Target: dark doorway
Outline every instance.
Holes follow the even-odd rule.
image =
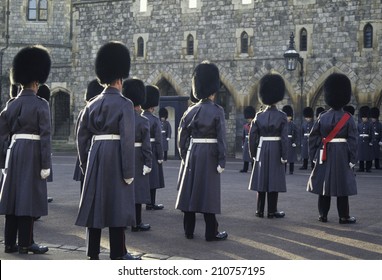
[[[184,112],[187,110],[189,97],[187,96],[160,96],[160,108],[166,108],[169,113],[169,121],[172,127],[172,138],[169,144],[169,155],[171,156],[173,155],[176,159],[180,159],[177,147],[177,136],[179,123],[182,117]]]
[[[68,140],[70,133],[70,95],[64,91],[60,91],[52,96],[52,118],[53,122],[52,133],[54,140]]]

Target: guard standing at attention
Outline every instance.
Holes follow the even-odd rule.
[[[303,124],[301,132],[301,140],[302,138],[301,145],[301,159],[303,160],[303,164],[300,170],[306,170],[308,166],[309,156],[308,137],[310,132],[313,125],[313,119],[314,113],[312,108],[310,107],[305,107],[303,110],[303,114],[305,121]],[[313,163],[311,160],[311,167],[313,170]]]
[[[216,214],[221,214],[221,187],[220,174],[224,171],[226,160],[226,133],[224,109],[213,101],[220,87],[220,80],[219,71],[216,65],[205,60],[195,68],[192,79],[192,86],[194,94],[200,101],[188,109],[181,119],[178,130],[179,132],[178,143],[179,153],[184,163],[183,171],[180,180],[178,195],[175,207],[184,213],[183,224],[184,233],[187,239],[193,239],[196,219],[196,213],[203,213],[205,224],[205,241],[214,241],[225,240],[228,235],[225,231],[219,232]]]
[[[378,108],[377,107],[373,107],[370,111],[371,118],[372,132],[372,137],[373,151],[374,159],[375,169],[381,169],[380,166],[380,148],[382,145],[382,123],[378,120],[379,118],[380,112]]]
[[[132,228],[132,232],[145,231],[150,230],[151,226],[142,222],[142,204],[151,204],[149,173],[152,171],[152,150],[150,140],[150,124],[148,119],[141,114],[141,104],[145,103],[146,99],[146,89],[144,83],[139,79],[134,78],[132,79],[128,79],[123,82],[122,94],[133,102],[134,106],[135,114],[135,175],[133,184],[135,189],[135,201],[136,223]]]
[[[2,183],[0,197],[0,214],[5,216],[4,238],[5,248],[5,253],[19,252],[21,254],[27,254],[31,252],[35,254],[42,254],[48,251],[48,247],[34,243],[33,238],[34,217],[46,216],[48,212],[47,191],[47,183],[46,178],[50,175],[51,159],[51,124],[49,103],[36,95],[40,84],[45,83],[49,75],[51,66],[51,59],[47,49],[41,46],[30,46],[22,49],[14,57],[10,73],[11,83],[21,85],[21,91],[5,108],[0,115],[0,151],[7,151],[6,154],[0,152],[0,166],[3,170]],[[18,235],[18,244],[15,242]],[[9,144],[8,149],[5,148]]]
[[[278,198],[279,192],[286,192],[285,164],[288,153],[288,124],[287,117],[285,113],[277,109],[276,104],[284,99],[285,89],[285,83],[281,76],[276,74],[266,74],[260,81],[259,97],[261,102],[266,106],[262,111],[257,113],[255,118],[252,122],[249,135],[249,143],[251,156],[256,158],[249,185],[249,190],[257,191],[257,207],[256,216],[260,218],[264,218],[264,211],[266,196],[267,194],[268,213],[267,218],[284,218],[285,212],[277,210]]]
[[[246,120],[246,122],[243,126],[242,140],[243,142],[243,166],[242,170],[240,170],[241,173],[245,173],[247,172],[249,167],[249,163],[251,163],[253,168],[253,160],[250,155],[249,150],[248,139],[248,135],[250,127],[250,125],[256,113],[255,108],[252,106],[246,106],[244,110],[244,117]]]
[[[127,252],[125,242],[125,227],[135,225],[135,199],[133,182],[135,173],[135,120],[133,103],[122,95],[122,79],[128,77],[130,68],[130,54],[126,46],[120,42],[113,41],[105,44],[98,50],[95,62],[95,71],[100,83],[105,87],[104,91],[88,103],[85,108],[79,124],[77,139],[77,147],[80,161],[80,165],[85,177],[76,224],[87,228],[87,256],[91,259],[99,259],[101,235],[102,228],[109,227],[110,259],[132,260],[139,259]],[[88,147],[89,141],[91,141],[90,151]]]
[[[85,93],[85,99],[86,105],[93,98],[99,94],[104,90],[104,86],[100,85],[97,79],[94,79],[88,83],[87,89]],[[78,155],[77,154],[77,158],[74,172],[73,176],[73,180],[78,181],[80,181],[80,196],[82,192],[84,178],[84,174],[82,172],[80,167],[80,163]],[[82,109],[79,113],[75,126],[75,136],[77,135],[78,125],[79,127],[79,122],[81,119],[84,109]],[[91,141],[89,141],[88,145],[88,149],[90,149]]]
[[[144,110],[142,114],[144,116],[149,120],[150,126],[150,139],[152,151],[152,169],[149,175],[150,185],[151,202],[148,204],[146,204],[146,210],[162,210],[165,206],[162,204],[156,204],[156,190],[165,187],[163,168],[162,164],[164,155],[163,151],[162,140],[161,127],[161,123],[158,117],[154,115],[155,109],[159,104],[159,99],[160,95],[158,87],[151,85],[146,85],[146,102],[140,106]]]
[[[161,108],[159,111],[159,115],[161,123],[162,144],[163,148],[164,158],[163,157],[164,161],[167,161],[167,157],[169,148],[169,142],[171,137],[172,131],[171,126],[167,119],[168,119],[168,112],[166,108]]]
[[[371,172],[372,162],[374,158],[373,151],[373,134],[372,125],[369,120],[370,108],[367,106],[362,106],[359,110],[359,116],[361,120],[358,124],[358,139],[357,156],[359,163],[359,167],[358,172]],[[365,167],[365,161],[366,163],[366,170]]]
[[[293,121],[293,113],[294,115],[293,108],[289,105],[285,105],[282,109],[283,112],[286,113],[288,122],[288,146],[287,163],[285,163],[285,169],[287,169],[288,162],[289,164],[289,174],[293,174],[294,172],[294,162],[296,161],[297,157],[297,153],[296,149],[297,145],[296,143],[298,139],[298,133],[297,128],[294,122]]]
[[[357,188],[353,168],[356,162],[357,138],[357,131],[355,123],[351,115],[342,109],[350,101],[351,95],[351,82],[345,74],[333,73],[325,80],[324,87],[324,94],[325,102],[332,108],[321,115],[314,125],[309,136],[309,146],[310,156],[315,162],[315,166],[310,176],[307,186],[307,191],[311,192],[318,195],[318,201],[319,221],[325,223],[329,220],[327,216],[330,208],[331,196],[337,197],[337,207],[340,224],[348,224],[355,223],[357,220],[349,215],[349,202],[348,197],[357,194]]]

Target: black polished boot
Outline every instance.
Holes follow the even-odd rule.
[[[18,250],[20,255],[21,254],[28,254],[30,252],[34,254],[43,254],[47,252],[49,250],[47,246],[39,245],[35,243],[34,243],[28,247],[21,247],[19,246]]]

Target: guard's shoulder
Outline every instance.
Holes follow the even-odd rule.
[[[43,102],[43,103],[48,105],[49,107],[49,102],[45,99],[41,97],[36,95],[36,97],[39,102]]]

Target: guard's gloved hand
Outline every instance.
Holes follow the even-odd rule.
[[[157,160],[158,164],[162,164],[163,162],[163,160],[158,160],[158,162]]]
[[[134,178],[127,178],[129,179],[124,179],[125,183],[129,185],[134,181]]]
[[[287,160],[284,160],[282,157],[281,160],[282,165],[283,164],[287,163]]]
[[[42,169],[40,173],[40,175],[42,179],[46,179],[50,174],[51,171],[50,168],[48,169]]]
[[[380,144],[378,145],[382,146],[382,141],[378,143]]]
[[[292,143],[292,147],[296,147],[297,145],[294,143]]]
[[[145,165],[143,167],[143,175],[145,175],[151,172],[152,169]]]
[[[7,174],[7,169],[3,168],[5,169],[2,169],[2,174],[5,175]]]
[[[369,146],[373,146],[373,143],[371,142],[369,142]]]
[[[167,141],[171,140],[169,139],[171,138],[166,138]]]
[[[349,166],[351,169],[354,168],[355,164],[350,162],[349,161]]]
[[[223,172],[224,170],[224,168],[223,168],[219,165],[218,164],[217,171],[219,174]]]

